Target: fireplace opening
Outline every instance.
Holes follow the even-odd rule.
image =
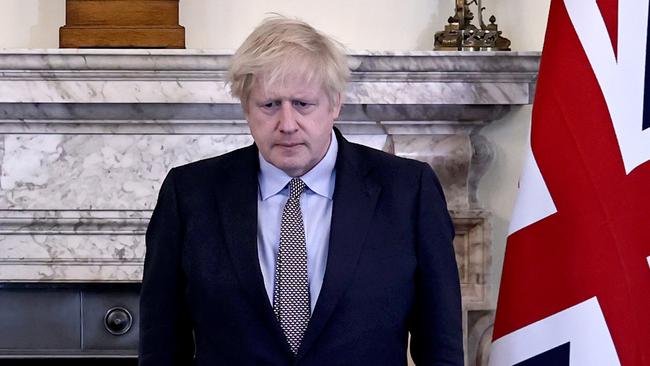
[[[0,365],[94,365],[137,365],[137,353],[139,333],[139,283],[110,284],[100,283],[89,284],[53,283],[5,283],[0,286]]]

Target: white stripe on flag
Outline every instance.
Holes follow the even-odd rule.
[[[571,21],[583,47],[605,98],[613,124],[627,174],[650,159],[650,129],[642,130],[645,87],[646,45],[649,0],[619,0],[618,23],[617,54],[614,53],[607,29],[596,0],[564,0]]]
[[[532,152],[529,147],[527,157],[519,184],[519,189],[509,228],[509,235],[544,218],[549,216],[557,212],[557,210]]]
[[[515,331],[498,339],[493,343],[488,366],[510,366],[526,360],[566,343],[570,342],[569,366],[620,366],[620,362],[604,317],[596,296],[585,301]]]

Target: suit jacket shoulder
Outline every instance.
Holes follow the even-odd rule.
[[[376,149],[355,143],[349,142],[341,137],[338,141],[342,142],[340,145],[339,157],[341,161],[337,161],[337,168],[344,166],[349,166],[356,170],[361,176],[366,176],[380,185],[407,187],[415,188],[419,187],[422,179],[427,180],[434,185],[436,190],[440,194],[444,205],[444,193],[437,177],[430,165],[417,160],[401,157]]]
[[[196,161],[190,163],[175,167],[170,171],[169,176],[173,176],[174,186],[178,193],[178,197],[183,200],[188,201],[190,206],[193,204],[210,197],[219,186],[225,184],[232,180],[252,180],[256,179],[259,164],[257,147],[253,144],[218,156]],[[236,184],[228,186],[238,187]]]
[[[221,155],[192,162],[179,166],[173,168],[177,179],[181,181],[187,180],[191,180],[193,184],[199,183],[206,178],[208,182],[215,178],[215,175],[224,174],[234,169],[241,169],[256,170],[259,165],[256,145],[252,144],[251,145],[234,150]]]

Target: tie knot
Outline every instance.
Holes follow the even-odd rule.
[[[290,182],[289,183],[289,199],[299,199],[300,196],[305,189],[306,187],[305,183],[300,179],[298,178],[292,178]]]

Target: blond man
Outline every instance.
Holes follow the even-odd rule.
[[[147,233],[147,251],[141,296],[140,365],[406,365],[409,333],[411,354],[417,365],[461,365],[463,361],[459,281],[452,244],[454,233],[440,184],[429,166],[348,142],[333,125],[339,114],[349,72],[341,46],[303,22],[276,16],[260,24],[234,54],[228,76],[233,95],[239,98],[255,144],[230,153],[172,169],[164,181]]]

